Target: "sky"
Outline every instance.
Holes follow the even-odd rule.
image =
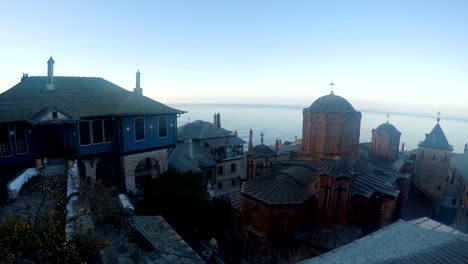
[[[330,81],[335,82],[334,93],[346,98],[359,110],[374,110],[397,113],[407,112],[434,115],[439,111],[446,116],[468,118],[468,0],[383,1],[311,1],[240,0],[95,1],[14,1],[0,0],[0,93],[19,83],[23,72],[33,76],[45,76],[47,72],[47,61],[51,55],[55,61],[55,76],[89,76],[102,77],[131,91],[135,86],[135,72],[140,69],[143,94],[164,103],[231,103],[309,105],[317,98],[330,93]]]

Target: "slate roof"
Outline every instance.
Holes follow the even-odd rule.
[[[199,142],[192,142],[193,154],[193,158],[188,157],[190,143],[178,143],[175,148],[169,153],[168,162],[170,166],[175,168],[181,172],[186,172],[191,171],[194,173],[199,173],[203,172],[203,169],[208,167],[215,166],[216,162],[213,157],[204,146],[201,146]]]
[[[348,162],[348,161],[340,159],[334,159],[330,160],[325,160],[322,165],[319,169],[319,174],[321,175],[325,175],[330,176],[335,179],[343,177],[348,178],[352,177],[354,175],[354,171],[351,168]]]
[[[197,254],[177,233],[165,220],[162,216],[143,216],[139,215],[137,216],[132,216],[129,222],[132,227],[141,234],[151,245],[154,251],[152,253],[147,259],[147,263],[167,264],[178,263],[184,264],[199,263],[206,263]]]
[[[247,182],[243,183],[241,191],[243,194],[272,205],[298,205],[310,198],[311,194],[308,187],[313,182],[315,171],[306,167],[296,166],[291,166],[255,179]]]
[[[216,127],[212,123],[199,120],[197,120],[178,127],[178,139],[184,141],[191,139],[200,139],[200,140],[212,138],[222,138],[228,136],[232,136],[232,132],[225,129]]]
[[[468,184],[468,152],[465,152],[464,154],[458,155],[453,156],[450,161],[451,163],[464,180],[466,184],[467,182]]]
[[[256,145],[252,150],[253,154],[255,158],[262,157],[268,158],[273,157],[277,156],[276,155],[275,151],[274,151],[268,146],[264,144],[258,144],[260,145]]]
[[[353,195],[360,195],[366,197],[370,197],[376,193],[384,194],[395,198],[399,195],[399,191],[397,187],[397,180],[403,177],[407,177],[405,175],[389,171],[377,169],[375,169],[368,172],[364,171],[357,171],[353,189]]]
[[[55,90],[51,91],[46,91],[47,77],[43,76],[34,76],[23,79],[22,81],[0,95],[0,122],[24,121],[33,118],[46,108],[55,108],[73,117],[78,118],[98,116],[119,115],[150,114],[170,114],[183,113],[183,111],[172,108],[142,95],[136,94],[118,86],[102,78],[94,77],[54,77]]]
[[[351,113],[358,113],[353,107],[347,100],[340,96],[335,95],[332,91],[329,95],[322,96],[312,103],[310,107],[303,109],[313,113],[338,113],[342,114]]]
[[[429,134],[426,134],[426,137],[424,141],[420,143],[419,144],[420,147],[424,147],[443,150],[453,151],[453,146],[449,144],[447,139],[439,123],[437,123]]]
[[[273,205],[298,205],[310,198],[312,194],[307,186],[313,183],[316,170],[322,175],[329,175],[335,178],[342,177],[355,177],[353,188],[353,195],[360,195],[366,197],[370,197],[377,193],[396,198],[400,192],[397,185],[398,179],[409,177],[402,174],[370,167],[366,169],[354,168],[347,162],[343,160],[331,160],[323,162],[320,166],[309,161],[282,161],[278,164],[283,168],[272,171],[266,175],[244,183],[241,190],[242,194],[246,195],[254,199]]]
[[[349,244],[331,251],[311,259],[302,261],[303,264],[339,263],[347,264],[366,263],[412,263],[416,264],[431,263],[465,263],[468,258],[468,237],[465,235],[449,227],[425,217],[408,222],[400,220],[382,229],[368,235]]]
[[[397,130],[395,126],[394,126],[388,122],[387,122],[380,125],[375,129],[376,131],[381,133],[382,132],[388,132],[390,134],[397,134],[401,135],[401,132]]]

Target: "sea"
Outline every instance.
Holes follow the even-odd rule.
[[[261,134],[263,131],[264,137],[264,144],[271,145],[275,144],[276,139],[281,139],[282,142],[295,140],[302,137],[302,113],[304,106],[268,105],[219,104],[171,104],[172,107],[188,112],[181,115],[178,120],[178,126],[198,120],[213,122],[213,115],[219,112],[221,117],[221,126],[224,128],[233,132],[237,130],[239,137],[248,142],[249,129],[253,129],[253,139],[254,145],[260,143]],[[432,117],[418,115],[404,114],[390,114],[389,121],[401,132],[400,145],[403,141],[407,151],[417,148],[418,142],[425,140],[425,134],[429,133],[436,124],[436,116]],[[449,142],[454,148],[454,152],[459,153],[463,152],[465,143],[468,142],[468,121],[441,118],[440,124]],[[387,122],[387,114],[378,112],[366,111],[361,111],[362,117],[361,121],[360,140],[361,143],[371,141],[371,131],[381,124]]]

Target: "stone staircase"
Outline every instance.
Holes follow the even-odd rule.
[[[65,159],[49,159],[47,164],[45,174],[51,176],[56,175],[60,175],[65,172],[66,172],[67,166],[66,168],[66,163]]]

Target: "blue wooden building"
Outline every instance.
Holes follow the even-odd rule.
[[[135,191],[138,181],[143,178],[154,177],[167,169],[167,150],[175,145],[177,140],[177,117],[184,112],[175,109],[144,96],[140,84],[140,73],[136,72],[136,87],[133,92],[124,89],[102,78],[92,77],[54,77],[54,61],[51,57],[48,62],[48,76],[30,76],[24,75],[20,82],[0,95],[0,169],[10,168],[33,167],[36,160],[47,157],[65,160],[65,155],[72,150],[77,150],[80,173],[83,177],[97,178],[120,185],[130,192]]]

